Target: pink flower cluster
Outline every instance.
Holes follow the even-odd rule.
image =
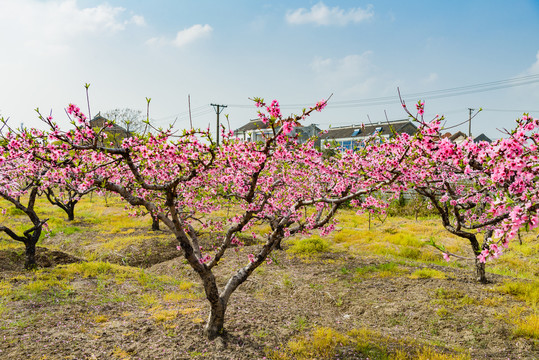
[[[488,258],[491,257],[492,259],[496,259],[502,254],[502,250],[498,245],[493,243],[489,245],[489,248],[482,250],[482,251],[477,257],[481,263],[485,263]],[[504,243],[503,243],[505,247],[508,244]]]
[[[418,101],[418,103],[416,105],[417,112],[419,116],[422,116],[424,113],[424,109],[425,103],[422,101]]]
[[[85,123],[85,122],[87,119],[85,115],[81,112],[80,108],[73,104],[69,104],[67,108],[67,113],[77,118],[80,123]]]

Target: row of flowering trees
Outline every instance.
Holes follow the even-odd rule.
[[[428,123],[423,122],[423,102],[418,102],[416,116],[403,105],[408,114],[424,125],[413,144],[406,168],[409,170],[405,175],[407,186],[426,198],[440,216],[443,226],[451,233],[469,241],[471,247],[476,270],[476,280],[486,284],[485,264],[488,258],[497,259],[522,227],[533,230],[539,223],[537,211],[539,204],[537,186],[539,168],[537,147],[539,138],[537,131],[539,120],[525,115],[517,121],[515,130],[505,132],[506,137],[492,143],[482,142],[476,143],[470,138],[458,145],[442,137],[440,131],[441,118],[436,118]],[[463,257],[447,252],[443,245],[431,240],[431,244],[441,250],[445,259],[449,261],[452,256]]]
[[[423,103],[418,103],[416,114],[409,114],[421,124],[416,136],[398,135],[383,141],[370,141],[358,152],[346,152],[339,156],[327,157],[313,147],[314,139],[301,145],[288,135],[306,117],[327,106],[324,100],[299,114],[284,118],[276,101],[268,105],[261,99],[255,99],[260,118],[273,130],[260,144],[235,140],[231,133],[223,134],[223,143],[216,147],[208,131],[188,131],[178,134],[169,129],[129,137],[118,148],[107,141],[107,125],[94,130],[85,116],[75,104],[67,108],[75,128],[68,130],[60,129],[50,117],[40,117],[50,130],[26,129],[19,133],[5,128],[0,152],[0,195],[27,214],[33,226],[20,236],[3,225],[0,229],[15,239],[25,243],[27,250],[27,265],[35,264],[35,245],[45,222],[35,214],[34,205],[37,194],[57,187],[80,194],[95,188],[118,194],[137,212],[149,212],[170,230],[189,265],[200,277],[210,308],[210,316],[204,329],[210,339],[223,333],[226,309],[231,295],[274,250],[280,248],[282,240],[293,235],[318,230],[324,235],[334,229],[336,212],[344,204],[353,203],[361,210],[383,209],[387,204],[370,195],[380,191],[396,196],[405,189],[414,189],[428,198],[440,214],[446,229],[470,241],[476,263],[478,281],[486,281],[484,264],[487,257],[496,257],[521,226],[537,226],[536,164],[537,120],[525,117],[507,139],[494,144],[466,142],[458,145],[440,139],[440,118],[430,122],[423,121]],[[214,270],[230,248],[241,244],[240,237],[249,233],[252,225],[266,223],[269,229],[263,236],[263,244],[245,258],[245,263],[222,282],[217,280]],[[201,232],[218,233],[218,244],[209,252],[201,247]],[[219,218],[213,215],[222,208],[230,215]],[[476,237],[481,232],[488,235],[481,246]],[[22,201],[23,195],[30,199],[26,206]],[[443,250],[443,245],[433,244]]]

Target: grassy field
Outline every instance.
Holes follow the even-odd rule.
[[[438,251],[425,243],[432,238],[452,252],[471,257],[469,244],[445,231],[436,217],[405,217],[371,218],[346,209],[339,214],[337,231],[324,238],[317,235],[289,239],[284,243],[285,250],[272,254],[273,263],[261,266],[232,297],[227,313],[226,337],[210,342],[201,337],[202,327],[208,313],[208,307],[196,276],[181,258],[174,239],[168,231],[150,231],[150,217],[129,217],[121,200],[114,197],[104,198],[94,195],[83,199],[76,209],[75,220],[69,223],[61,210],[39,201],[38,212],[42,218],[49,218],[50,234],[39,241],[38,255],[39,271],[23,271],[23,246],[0,234],[0,350],[0,358],[14,359],[372,359],[533,359],[539,357],[539,243],[536,233],[521,233],[522,245],[515,241],[500,259],[487,263],[489,284],[482,285],[473,281],[472,264],[463,261],[445,262]],[[256,243],[249,243],[244,247],[231,251],[217,269],[216,276],[223,278],[246,262]],[[20,231],[27,226],[23,214],[10,208],[0,222]],[[213,239],[207,235],[204,246],[211,246]],[[262,234],[266,228],[260,227],[254,231]]]

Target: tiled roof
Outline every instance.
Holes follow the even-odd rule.
[[[91,121],[90,119],[90,126],[99,128],[103,127],[104,123],[108,121],[110,121],[98,113]],[[127,130],[120,126],[116,124],[113,124],[112,127],[106,129],[106,131],[113,133],[119,133],[128,134]]]
[[[467,136],[467,135],[460,131],[457,132],[449,137],[449,138],[451,141],[455,141],[457,139],[461,137],[466,138]]]
[[[482,133],[474,139],[474,142],[486,141],[486,142],[490,143],[493,141],[490,138],[483,133]]]
[[[255,120],[251,120],[246,124],[237,129],[235,132],[242,132],[260,129],[265,129],[269,127],[269,125],[263,122],[259,119],[253,119]]]
[[[356,137],[360,138],[374,134],[377,131],[381,131],[382,134],[392,134],[391,128],[398,133],[407,133],[411,135],[415,134],[417,128],[413,123],[408,120],[397,120],[399,121],[386,122],[375,124],[365,124],[363,129],[361,125],[355,125],[330,128],[325,134],[321,134],[320,139],[333,139],[352,138]]]

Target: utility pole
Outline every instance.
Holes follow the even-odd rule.
[[[213,106],[216,112],[217,116],[217,122],[216,137],[216,141],[218,147],[219,145],[219,135],[220,127],[219,116],[222,111],[227,107],[227,105],[211,104],[209,105]]]
[[[473,111],[476,109],[468,108],[469,112],[469,134],[468,134],[470,138],[472,137],[471,126],[472,115],[472,111]]]

